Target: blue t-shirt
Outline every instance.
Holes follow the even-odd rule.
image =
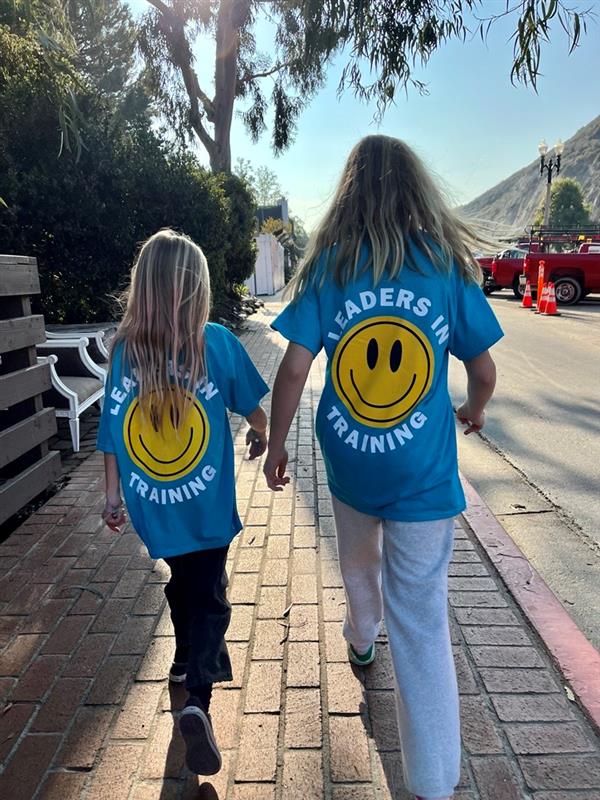
[[[330,490],[335,497],[361,512],[383,518],[405,521],[418,521],[450,518],[465,509],[465,500],[458,474],[455,422],[447,381],[448,358],[450,353],[465,362],[481,354],[502,337],[502,330],[479,285],[465,283],[455,267],[449,276],[441,275],[423,253],[413,250],[413,267],[405,265],[396,279],[385,277],[374,287],[370,268],[342,289],[328,276],[321,286],[324,256],[317,265],[314,279],[301,297],[284,309],[271,326],[287,339],[304,347],[316,356],[324,346],[328,360],[325,383],[316,418],[316,429],[326,467]]]
[[[206,376],[198,382],[186,419],[177,426],[172,405],[166,409],[160,426],[143,417],[139,406],[135,373],[128,364],[123,364],[123,345],[117,345],[106,387],[105,400],[98,433],[98,450],[116,454],[125,501],[132,524],[146,545],[152,558],[162,558],[228,545],[242,527],[236,506],[233,444],[226,409],[243,416],[250,414],[269,390],[239,340],[223,326],[210,323],[206,327]]]

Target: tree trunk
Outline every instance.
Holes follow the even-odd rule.
[[[214,150],[210,155],[210,163],[212,172],[231,172],[231,147],[230,140],[237,81],[237,66],[240,32],[247,20],[251,5],[251,0],[221,0],[217,22],[216,41],[214,143]]]

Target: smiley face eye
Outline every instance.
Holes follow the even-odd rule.
[[[367,349],[367,362],[369,369],[373,370],[377,363],[379,351],[377,340],[375,338],[371,338],[368,344]]]
[[[402,358],[402,345],[399,340],[395,340],[392,346],[390,354],[390,368],[392,372],[396,372],[399,369]]]
[[[171,422],[173,429],[177,429],[179,426],[179,415],[177,410],[175,406],[171,404],[170,409],[170,416]]]
[[[157,406],[153,404],[150,409],[150,421],[153,428],[157,434],[161,425],[161,421]]]

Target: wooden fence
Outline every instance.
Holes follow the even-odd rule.
[[[51,385],[49,365],[37,365],[35,344],[45,340],[44,318],[40,315],[32,315],[30,296],[40,292],[36,258],[0,255],[0,524],[16,513],[57,479],[60,473],[60,454],[55,451],[49,451],[48,440],[56,431],[56,419],[53,409],[43,407],[42,395]]]

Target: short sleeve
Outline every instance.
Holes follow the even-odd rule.
[[[321,330],[318,295],[313,283],[302,293],[302,295],[287,306],[271,324],[271,327],[291,342],[301,345],[307,349],[316,357],[323,346]]]
[[[449,346],[450,352],[461,361],[467,361],[471,360],[490,348],[504,336],[503,331],[488,301],[479,285],[465,282],[455,269],[454,279],[455,285],[455,306]]]
[[[112,376],[115,371],[114,364],[107,377],[105,388],[105,396],[100,419],[97,436],[97,449],[103,452],[115,454],[116,450],[110,428],[111,426],[111,415],[110,411],[111,403],[106,401],[108,396],[109,398],[112,390]]]
[[[242,416],[246,416],[256,409],[262,399],[270,390],[258,371],[241,342],[226,328],[222,328],[228,352],[227,364],[222,364],[220,369],[225,369],[227,373],[227,379],[219,382],[219,389],[222,395],[226,407],[231,411]]]

